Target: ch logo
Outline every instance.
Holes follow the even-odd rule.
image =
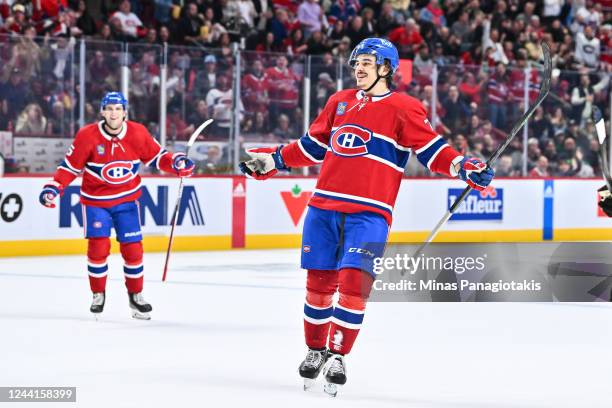
[[[134,169],[134,164],[129,161],[116,161],[107,164],[103,167],[100,173],[102,178],[107,182],[111,184],[122,184],[132,179],[136,176],[137,170]]]
[[[367,144],[371,139],[373,134],[370,130],[357,125],[344,125],[334,131],[331,136],[331,147],[333,152],[338,155],[349,157],[360,156],[368,154]]]

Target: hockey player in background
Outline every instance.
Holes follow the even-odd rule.
[[[495,172],[476,158],[463,157],[432,129],[423,106],[419,101],[405,94],[390,91],[392,76],[399,66],[398,54],[394,45],[385,39],[367,38],[357,45],[349,59],[358,89],[342,90],[331,96],[323,110],[310,126],[308,133],[296,142],[275,148],[259,148],[246,151],[251,158],[239,166],[247,176],[262,180],[273,176],[280,170],[323,163],[304,223],[302,242],[301,267],[307,269],[306,298],[304,309],[305,342],[309,349],[298,373],[305,379],[305,390],[312,385],[321,372],[325,379],[325,391],[335,397],[338,385],[346,383],[345,356],[350,352],[363,321],[365,308],[374,278],[371,260],[382,255],[392,220],[392,211],[409,154],[414,151],[418,160],[431,171],[462,179],[475,189],[482,191],[491,181]],[[366,243],[381,243],[370,257],[370,262],[364,262],[363,254]],[[336,306],[331,303],[336,290],[340,295]]]
[[[110,238],[111,226],[115,229],[124,263],[125,284],[128,292],[129,304],[133,317],[148,320],[153,307],[142,298],[143,282],[143,251],[138,199],[141,194],[141,181],[138,171],[141,163],[181,177],[189,177],[195,168],[194,163],[182,153],[172,154],[159,145],[143,125],[127,120],[127,100],[120,92],[110,92],[105,95],[101,103],[102,122],[87,125],[79,130],[63,161],[59,165],[52,181],[44,186],[39,198],[42,205],[51,208],[55,207],[54,199],[82,172],[81,199],[85,237],[88,241],[87,257],[90,287],[93,293],[93,300],[90,311],[96,315],[104,310],[108,264],[107,259],[110,252]]]

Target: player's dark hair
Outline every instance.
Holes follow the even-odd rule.
[[[389,60],[385,59],[383,66],[387,67],[388,71],[388,74],[384,77],[386,81],[387,87],[390,89],[392,89],[393,85],[393,78],[392,80],[393,75],[393,71],[390,63]]]

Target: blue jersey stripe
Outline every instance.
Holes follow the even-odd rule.
[[[324,157],[328,149],[322,147],[311,139],[308,135],[304,135],[300,140],[302,146],[306,151],[309,154],[317,160],[323,160]]]
[[[417,154],[417,158],[422,165],[428,168],[428,163],[436,152],[438,152],[444,145],[448,145],[444,139],[440,138],[425,150]]]
[[[355,199],[334,196],[321,193],[315,191],[314,196],[318,196],[324,198],[334,200],[347,202],[364,205],[372,207],[378,209],[383,210],[388,213],[392,215],[392,211],[391,211],[387,208],[368,202]]]

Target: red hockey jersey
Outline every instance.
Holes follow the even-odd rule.
[[[284,147],[280,153],[288,167],[308,166],[323,162],[315,191],[308,205],[320,208],[349,213],[368,211],[379,213],[391,224],[393,209],[405,167],[411,152],[416,153],[418,161],[432,171],[455,177],[454,164],[459,163],[463,156],[448,145],[442,137],[434,132],[426,116],[425,110],[419,101],[405,94],[390,92],[381,96],[370,97],[359,91],[353,89],[338,92],[330,97],[324,109],[311,125],[307,134],[297,141]]]
[[[81,187],[81,200],[83,204],[100,207],[109,207],[122,203],[135,200],[141,195],[141,179],[137,172],[142,164],[148,165],[167,172],[172,172],[173,155],[161,147],[144,126],[136,122],[126,121],[121,132],[116,136],[111,136],[104,131],[102,121],[98,123],[87,125],[79,130],[63,161],[59,165],[54,177],[54,181],[59,187],[64,188],[70,184],[79,174],[83,172],[83,179]]]

